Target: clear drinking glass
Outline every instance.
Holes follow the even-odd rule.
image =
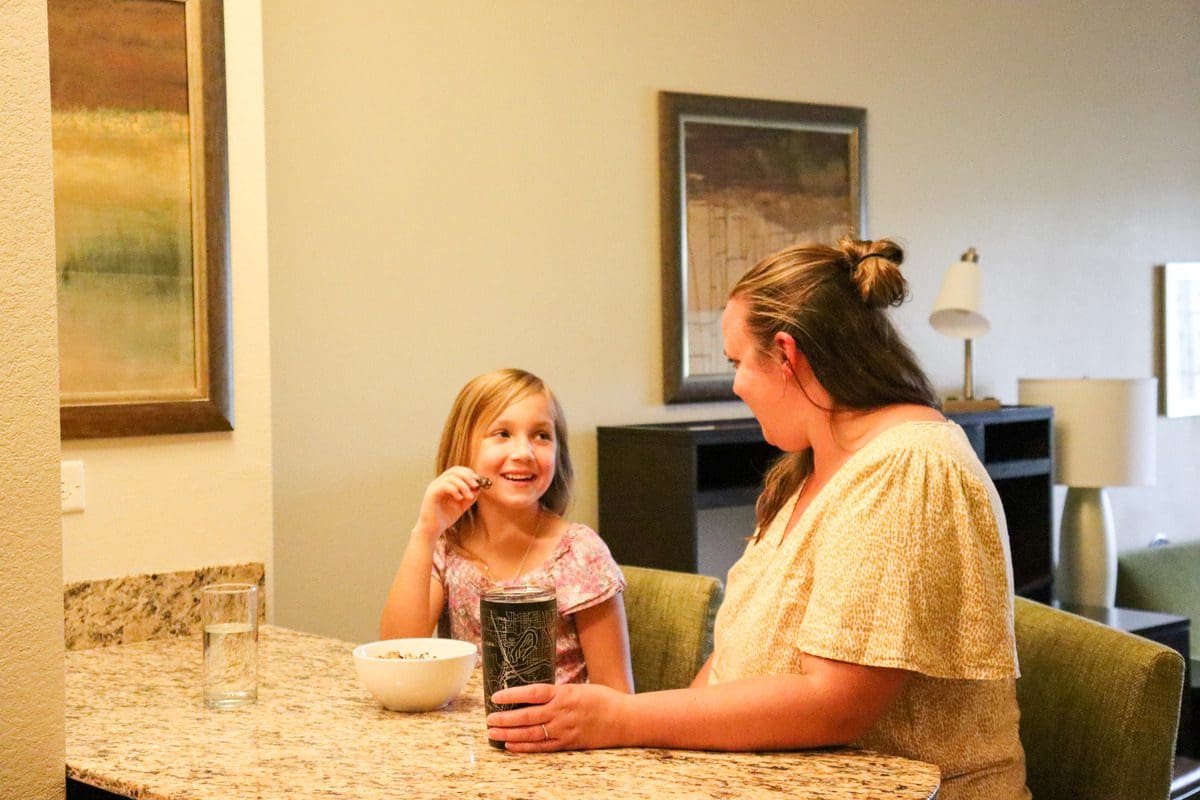
[[[253,703],[257,698],[257,625],[258,589],[254,584],[226,583],[203,587],[201,591],[201,610],[203,630],[203,674],[204,704],[211,708],[232,708]]]

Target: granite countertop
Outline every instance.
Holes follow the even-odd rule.
[[[349,643],[266,625],[260,630],[258,703],[225,711],[205,709],[201,695],[201,644],[198,635],[67,652],[66,656],[66,756],[68,777],[119,794],[151,800],[212,800],[230,798],[402,798],[466,797],[489,798],[603,798],[741,797],[761,793],[812,798],[928,798],[935,792],[940,775],[933,765],[849,749],[761,754],[737,754],[651,749],[623,749],[531,755],[512,754],[487,745],[480,679],[478,669],[461,695],[443,710],[415,715],[385,711],[357,681]]]

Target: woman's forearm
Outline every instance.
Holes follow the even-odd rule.
[[[625,744],[724,750],[793,749],[849,743],[860,739],[892,704],[912,675],[906,671],[860,665],[804,655],[800,673],[756,677],[708,686],[694,684],[690,689],[635,696],[629,712],[618,725]]]
[[[738,751],[806,748],[852,742],[866,732],[853,714],[848,714],[817,688],[806,674],[754,678],[718,685],[636,695],[630,698],[629,712],[617,723],[621,745]]]

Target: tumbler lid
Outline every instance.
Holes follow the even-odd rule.
[[[529,584],[493,588],[486,591],[481,595],[481,599],[491,602],[520,603],[545,601],[555,598],[555,589],[551,587]]]

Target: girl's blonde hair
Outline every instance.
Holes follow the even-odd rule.
[[[540,378],[524,370],[505,368],[486,373],[471,380],[458,393],[445,423],[437,455],[436,474],[440,474],[452,466],[470,466],[479,438],[480,431],[503,413],[506,408],[534,394],[541,393],[546,397],[553,418],[556,447],[555,474],[550,486],[540,499],[541,507],[559,515],[564,514],[572,498],[573,469],[569,453],[565,415],[555,396]],[[445,532],[452,543],[458,543],[462,533],[474,524],[477,510],[473,506]]]
[[[788,248],[767,257],[750,269],[732,288],[729,296],[745,303],[747,328],[758,352],[778,361],[774,336],[780,332],[789,333],[833,402],[830,411],[867,411],[892,404],[909,403],[938,408],[939,400],[916,358],[888,319],[887,308],[901,305],[907,297],[907,284],[900,271],[904,251],[892,240],[863,241],[844,237],[836,246],[805,244]],[[761,532],[812,470],[812,450],[782,455],[766,473],[763,491],[756,504],[756,522]]]

